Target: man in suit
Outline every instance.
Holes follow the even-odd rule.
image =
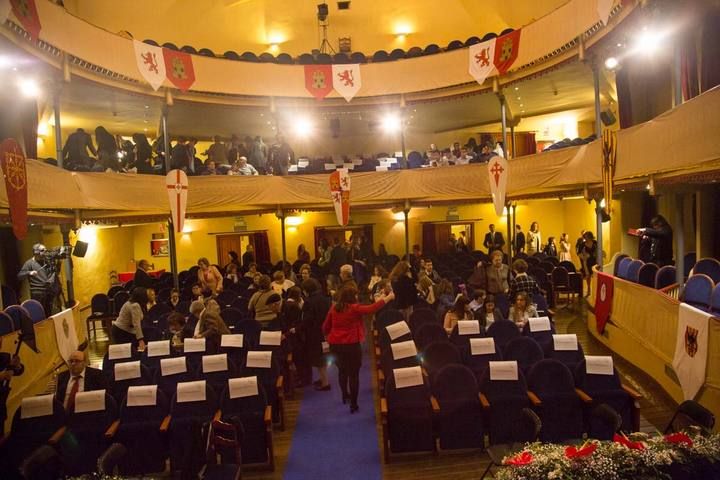
[[[75,351],[70,356],[68,361],[69,365],[69,370],[60,374],[58,378],[56,394],[56,399],[61,402],[68,412],[72,411],[75,401],[75,394],[81,392],[99,390],[107,388],[107,382],[101,370],[89,367],[85,364],[87,363],[85,353],[81,351]]]
[[[516,231],[515,236],[515,255],[525,251],[525,245],[526,243],[525,236],[520,225],[515,226]]]
[[[133,286],[138,287],[150,288],[154,286],[154,280],[147,272],[151,269],[150,265],[148,261],[143,259],[138,262],[137,269],[133,278]]]
[[[501,232],[496,232],[494,224],[489,224],[489,232],[485,236],[483,244],[488,250],[489,255],[496,250],[501,250],[505,243],[504,239]]]

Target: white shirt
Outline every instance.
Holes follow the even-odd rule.
[[[67,408],[68,402],[73,385],[75,376],[74,377],[71,372],[68,382],[65,394],[65,397],[63,401],[63,406]],[[78,388],[77,392],[84,392],[84,382],[86,369],[82,369],[84,370],[77,376],[80,377],[76,380],[78,383]]]

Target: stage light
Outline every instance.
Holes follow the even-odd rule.
[[[389,133],[393,133],[399,131],[401,128],[401,121],[399,115],[395,114],[387,114],[382,120],[382,126],[385,131]]]
[[[296,136],[301,137],[308,137],[313,131],[314,127],[311,121],[307,118],[298,118],[293,126],[294,132]]]
[[[20,81],[18,85],[21,92],[24,96],[29,97],[38,97],[40,94],[40,87],[34,79],[27,78]]]
[[[609,70],[613,70],[617,68],[619,64],[618,60],[614,57],[610,57],[606,59],[604,63],[605,67]]]
[[[11,60],[8,56],[4,55],[0,55],[0,70],[8,68],[11,64]]]
[[[326,20],[328,16],[329,12],[328,6],[326,3],[322,3],[317,5],[317,16],[318,20],[322,22]]]
[[[647,55],[651,55],[657,51],[661,46],[664,35],[655,31],[651,31],[646,28],[645,27],[636,40],[635,50]]]

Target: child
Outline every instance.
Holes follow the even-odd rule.
[[[543,248],[543,253],[549,257],[553,257],[557,258],[558,254],[557,249],[557,247],[555,243],[555,237],[551,236],[549,237],[548,238],[548,242],[544,249]]]

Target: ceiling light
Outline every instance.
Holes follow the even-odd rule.
[[[524,105],[525,104],[520,104],[520,107],[523,107]]]
[[[4,55],[0,55],[0,69],[4,69],[10,66],[11,62],[10,58],[9,57]]]
[[[606,59],[604,63],[606,68],[609,70],[613,70],[617,68],[619,64],[618,60],[614,57],[610,57]]]
[[[387,114],[382,120],[382,126],[385,131],[389,133],[393,133],[399,131],[401,128],[401,121],[399,115],[395,114]]]
[[[520,88],[516,86],[514,89],[516,90],[514,91],[518,91],[519,89]]]
[[[144,128],[144,132],[147,132],[149,130],[146,128]]]
[[[651,55],[657,51],[661,46],[664,35],[658,32],[649,30],[645,27],[637,39],[635,46],[636,50],[647,55]]]
[[[145,109],[149,109],[149,105],[145,105],[144,107]]]
[[[296,136],[301,137],[307,137],[311,135],[314,129],[313,123],[307,118],[298,118],[293,125],[293,130]]]
[[[521,100],[521,96],[520,98],[518,95],[517,100]]]
[[[38,97],[40,94],[40,89],[35,79],[27,78],[20,81],[18,85],[21,92],[24,96],[29,97]]]

